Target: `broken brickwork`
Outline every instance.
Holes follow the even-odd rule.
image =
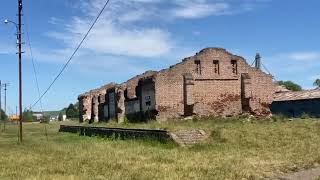
[[[144,118],[154,117],[159,121],[190,116],[234,116],[244,113],[248,113],[260,116],[264,116],[270,114],[270,105],[273,100],[273,96],[275,88],[271,75],[265,73],[258,68],[250,66],[244,58],[232,54],[221,48],[205,48],[194,56],[183,59],[180,63],[158,72],[154,71],[148,71],[129,80],[121,84],[110,84],[84,94],[79,96],[80,112],[80,119],[83,120],[87,119],[93,121],[97,120],[118,119],[119,122],[123,122],[128,117]]]

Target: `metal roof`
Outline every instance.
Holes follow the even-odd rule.
[[[320,99],[320,89],[318,88],[319,89],[310,90],[296,91],[284,92],[276,93],[274,97],[274,101],[288,101],[305,100],[316,99]]]

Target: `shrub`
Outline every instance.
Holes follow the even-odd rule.
[[[286,88],[292,91],[301,91],[302,89],[303,88],[299,85],[291,81],[279,81],[278,84],[281,85],[285,86]]]
[[[211,132],[211,136],[214,140],[215,141],[220,143],[224,143],[227,142],[227,139],[223,137],[223,128],[217,128]]]
[[[282,122],[287,120],[287,117],[285,115],[281,114],[275,114],[271,116],[271,118],[274,122],[278,122],[278,121]]]
[[[75,105],[71,104],[70,104],[68,108],[66,110],[66,114],[67,118],[78,118],[79,116],[79,111]]]
[[[310,119],[312,117],[307,113],[303,112],[300,117],[302,119]]]
[[[60,112],[58,117],[58,121],[63,121],[63,116],[62,112]]]

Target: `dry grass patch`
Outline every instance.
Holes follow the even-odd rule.
[[[24,125],[25,140],[23,144],[17,144],[17,126],[10,125],[6,132],[0,134],[0,179],[140,179],[255,179],[272,176],[277,174],[315,166],[320,162],[320,122],[313,120],[307,120],[276,122],[265,121],[227,120],[206,119],[191,121],[160,124],[156,122],[145,124],[125,124],[120,127],[139,128],[167,129],[172,130],[197,128],[212,132],[207,143],[197,145],[190,148],[182,148],[172,144],[165,144],[149,141],[119,141],[108,139],[83,137],[73,134],[58,133],[59,124],[53,124],[47,125],[48,133],[48,142],[44,134],[44,124],[32,124]],[[118,125],[112,124],[98,124],[97,126],[119,127]]]

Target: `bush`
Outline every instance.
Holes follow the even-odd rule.
[[[308,119],[313,118],[307,113],[303,112],[300,117],[302,119]]]
[[[224,129],[220,127],[221,128],[217,128],[211,132],[211,139],[212,137],[214,141],[217,142],[222,143],[226,143],[227,141],[227,140],[223,135],[223,133]]]
[[[157,112],[153,110],[149,111],[143,112],[140,112],[131,114],[127,114],[125,120],[126,122],[131,123],[147,122],[153,120],[157,119],[156,118],[156,116]]]
[[[301,91],[302,89],[303,88],[299,85],[291,81],[279,81],[278,84],[281,85],[285,86],[286,88],[292,91]]]
[[[40,120],[40,123],[49,123],[50,121],[50,117],[48,116],[44,116],[42,120]]]
[[[66,110],[66,114],[67,118],[78,118],[79,116],[79,111],[76,107],[75,105],[71,104],[70,104]]]
[[[63,116],[62,112],[60,112],[58,117],[58,121],[63,121]]]
[[[7,120],[8,118],[4,111],[1,109],[0,108],[1,114],[0,120]]]
[[[282,122],[287,120],[288,119],[285,115],[281,114],[275,114],[271,116],[271,118],[274,122],[278,122],[278,121]]]
[[[33,116],[33,112],[30,110],[25,110],[23,113],[23,121],[26,122],[32,122],[36,120],[35,116],[34,118]]]

